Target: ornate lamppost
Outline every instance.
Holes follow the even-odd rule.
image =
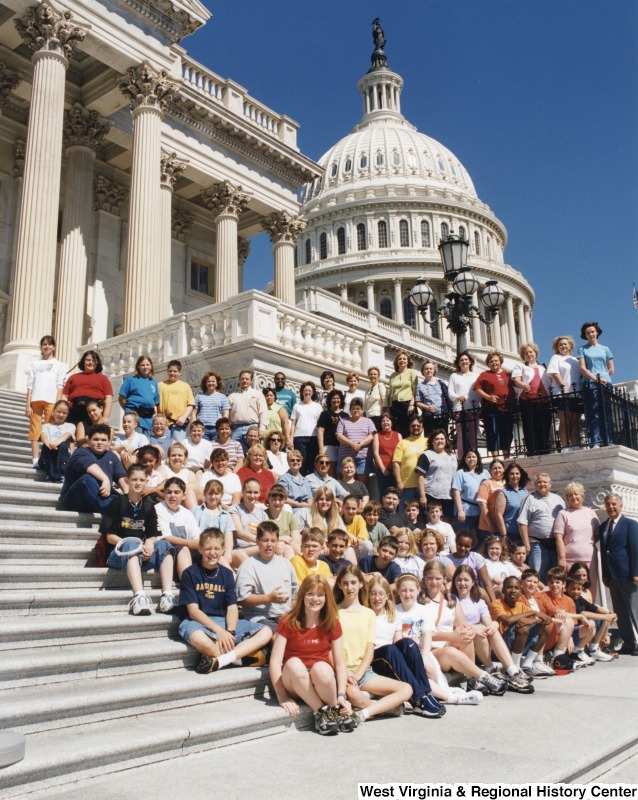
[[[487,281],[480,295],[480,300],[485,309],[484,315],[473,302],[473,297],[480,283],[467,266],[468,241],[456,235],[452,230],[445,240],[441,241],[439,245],[444,274],[450,289],[438,309],[428,319],[428,311],[433,298],[432,290],[424,278],[418,278],[410,293],[410,300],[417,309],[426,323],[430,325],[440,318],[446,319],[449,329],[457,336],[457,355],[467,349],[467,332],[472,319],[479,319],[486,325],[492,324],[505,298],[504,293],[496,280]]]

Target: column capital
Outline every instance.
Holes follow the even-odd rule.
[[[11,94],[21,81],[19,77],[13,73],[7,72],[5,63],[0,62],[0,108],[8,103]]]
[[[111,123],[101,119],[98,111],[89,111],[77,103],[64,112],[63,129],[63,141],[65,149],[74,146],[80,146],[92,149],[94,152],[100,146],[111,127]]]
[[[163,187],[173,190],[176,182],[182,175],[188,163],[187,161],[181,161],[177,159],[176,153],[169,153],[162,151],[160,166],[160,182]]]
[[[366,278],[364,281],[364,285],[365,283],[366,287],[373,286],[376,284],[376,280],[373,278]]]
[[[20,139],[16,139],[14,145],[14,168],[12,172],[14,178],[18,179],[22,179],[24,175],[26,144],[24,140]]]
[[[251,244],[250,240],[246,239],[242,237],[238,237],[238,261],[241,267],[244,265],[247,259],[250,252]]]
[[[392,280],[393,284],[400,287],[402,284],[403,279],[400,277],[394,277]]]
[[[237,218],[244,212],[251,198],[248,194],[242,192],[242,186],[235,186],[227,181],[223,181],[216,186],[208,189],[200,193],[207,207],[213,212],[215,217],[219,216],[223,214],[234,216]]]
[[[122,78],[118,83],[118,89],[130,100],[130,108],[134,111],[139,108],[150,108],[155,109],[162,113],[166,110],[167,104],[176,92],[177,84],[164,70],[157,72],[147,62],[136,67],[132,67],[127,70],[127,76]]]
[[[184,242],[186,236],[190,231],[195,218],[191,215],[186,213],[179,209],[173,209],[172,214],[172,237],[179,241]]]
[[[268,232],[272,244],[283,242],[295,243],[307,224],[306,220],[300,216],[294,216],[285,211],[279,211],[272,213],[261,220],[261,225],[264,231]]]
[[[127,188],[115,182],[108,179],[103,175],[97,175],[95,181],[94,210],[99,211],[104,211],[119,216],[120,214],[120,207],[125,200],[128,194]]]
[[[28,9],[26,15],[15,21],[16,29],[28,47],[35,53],[45,51],[58,54],[66,59],[71,57],[75,48],[86,36],[86,30],[70,22],[72,15],[68,10],[58,14],[49,3],[45,2]]]

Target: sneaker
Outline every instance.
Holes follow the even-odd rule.
[[[365,721],[367,717],[362,715],[360,710],[353,710],[352,717],[355,721],[357,727],[361,726]]]
[[[151,611],[149,599],[145,594],[138,594],[133,597],[129,604],[130,608],[130,613],[137,616],[147,616],[151,614]]]
[[[606,662],[613,661],[615,657],[605,652],[598,648],[596,651],[589,653],[590,658],[594,659],[596,661]]]
[[[543,679],[555,674],[554,670],[550,667],[542,662],[535,661],[531,666],[523,667],[523,673],[530,679]]]
[[[325,705],[314,713],[314,719],[315,731],[322,735],[334,735],[339,733],[339,722],[335,720],[332,710],[326,705]]]
[[[445,706],[440,702],[431,694],[422,696],[413,707],[413,714],[431,718],[441,718],[446,712]]]
[[[455,687],[449,689],[449,693],[448,698],[445,702],[449,704],[460,705],[478,705],[483,699],[482,693],[477,691],[472,691],[466,692],[461,689]]]
[[[518,693],[529,694],[534,693],[535,689],[534,688],[523,674],[519,673],[512,676],[506,675],[505,682],[507,685],[507,689]]]
[[[339,732],[344,732],[348,733],[354,731],[358,726],[358,721],[353,715],[347,716],[341,714],[339,707],[334,707],[330,710],[332,718],[337,722]]]
[[[158,607],[158,611],[162,613],[172,613],[173,610],[178,604],[173,596],[165,593],[163,593],[160,599]]]
[[[219,663],[216,658],[205,654],[202,654],[195,668],[195,672],[199,674],[207,674],[219,670]]]
[[[487,689],[489,694],[497,696],[503,696],[507,690],[507,685],[504,680],[500,680],[488,674],[486,675],[478,681]]]
[[[570,657],[576,662],[585,666],[590,666],[595,664],[595,659],[587,655],[583,650],[579,652],[570,654]],[[578,669],[578,666],[574,667]]]
[[[477,678],[471,678],[466,681],[466,691],[477,691],[486,696],[490,693],[489,689],[481,683]]]
[[[251,655],[243,657],[241,660],[242,666],[249,667],[261,667],[265,665],[267,661],[266,655],[263,650],[260,650],[255,653]]]

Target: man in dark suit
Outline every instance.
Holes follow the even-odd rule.
[[[636,638],[638,627],[638,523],[622,515],[622,499],[616,494],[608,494],[604,502],[608,520],[601,525],[601,553],[604,584],[609,587],[613,608],[618,617],[618,629],[623,642],[620,653],[638,656],[638,642]]]

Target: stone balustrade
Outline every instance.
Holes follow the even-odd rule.
[[[296,148],[296,130],[298,126],[290,118],[278,114],[249,95],[243,87],[233,81],[221,77],[197,62],[184,56],[182,60],[182,76],[184,83],[209,100],[240,116],[247,122],[286,144]]]

